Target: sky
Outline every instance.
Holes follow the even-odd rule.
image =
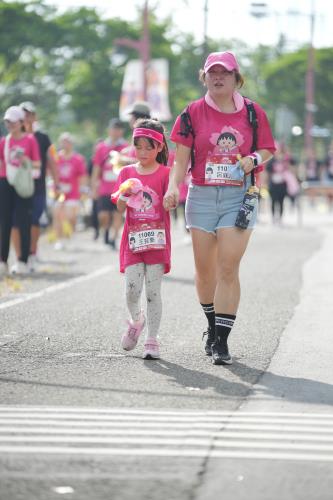
[[[332,32],[333,20],[333,3],[329,0],[265,0],[267,16],[259,19],[250,14],[251,6],[251,0],[208,0],[208,33],[211,38],[237,38],[245,41],[248,45],[255,46],[260,43],[274,45],[282,33],[286,36],[288,47],[292,50],[310,41],[310,23],[312,7],[315,14],[314,47],[333,47],[333,36]],[[155,9],[155,13],[160,19],[172,14],[172,21],[176,29],[194,33],[198,42],[202,41],[204,36],[203,19],[203,12],[205,0],[149,0],[149,6]],[[143,6],[145,0],[43,0],[48,4],[55,5],[61,12],[71,7],[76,8],[81,6],[94,7],[105,17],[118,17],[130,21],[136,19],[138,8]]]

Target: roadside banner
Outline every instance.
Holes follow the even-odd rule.
[[[169,105],[169,74],[168,61],[165,59],[153,59],[150,62],[147,72],[147,100],[151,108],[151,116],[162,121],[168,121],[172,118]],[[122,121],[129,121],[129,112],[132,108],[135,101],[140,101],[144,100],[143,91],[143,64],[141,60],[131,60],[126,64],[120,100],[119,116]]]

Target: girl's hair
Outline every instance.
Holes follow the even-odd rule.
[[[147,192],[144,191],[143,194],[143,198],[144,198],[148,199],[152,204],[153,199],[152,201],[152,196]]]
[[[243,76],[238,72],[234,70],[233,72],[235,76],[236,82],[238,86],[238,88],[241,88],[244,84],[245,82]],[[199,72],[199,80],[201,83],[205,83],[205,73],[203,69],[200,69]]]
[[[165,131],[164,127],[158,120],[154,119],[145,118],[141,118],[136,121],[134,125],[134,129],[137,128],[144,128],[154,130],[162,134],[163,134],[163,147],[162,151],[157,154],[156,161],[164,165],[167,165],[168,161],[169,152],[167,142],[165,136]],[[151,146],[155,148],[158,143],[149,137],[145,137],[145,138]],[[139,138],[134,138],[134,145],[137,145]]]
[[[229,132],[225,132],[221,134],[220,135],[217,140],[217,144],[219,144],[219,141],[222,139],[230,139],[234,141],[235,143],[237,142],[236,139],[235,135]]]

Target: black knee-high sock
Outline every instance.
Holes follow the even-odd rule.
[[[201,304],[201,305],[206,316],[208,321],[208,324],[212,331],[215,331],[215,317],[214,304],[212,303],[208,304]]]
[[[215,341],[219,343],[224,343],[222,344],[227,345],[227,341],[235,320],[237,316],[228,314],[220,313],[215,313]]]

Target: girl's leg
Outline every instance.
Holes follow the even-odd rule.
[[[158,333],[162,314],[161,285],[164,272],[164,264],[146,265],[146,276],[145,280],[147,305],[147,320],[148,328],[147,337],[156,338]]]
[[[126,298],[127,306],[131,316],[132,321],[135,322],[139,321],[141,316],[141,296],[142,292],[145,273],[145,263],[139,263],[127,267],[125,270],[126,290]]]

